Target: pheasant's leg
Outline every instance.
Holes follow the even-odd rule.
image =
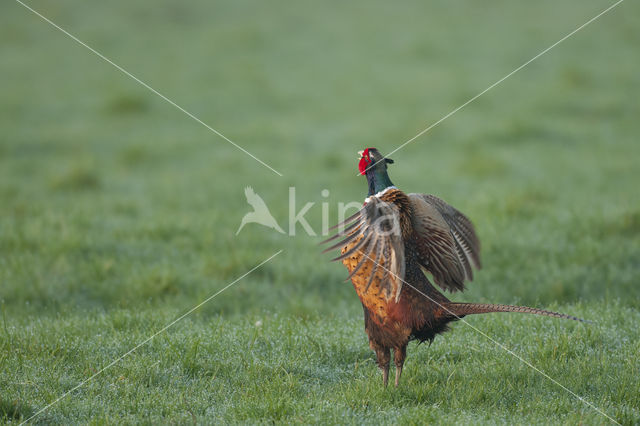
[[[389,368],[389,364],[388,364],[382,368],[383,380],[383,384],[385,388],[386,388],[388,384]]]
[[[406,344],[398,348],[394,348],[394,361],[396,368],[395,387],[398,387],[402,371],[403,366],[406,356],[406,349],[407,345]]]
[[[388,383],[388,379],[390,362],[390,348],[382,346],[373,341],[370,341],[370,347],[375,351],[377,358],[378,367],[382,370],[383,378],[383,383],[386,388]]]

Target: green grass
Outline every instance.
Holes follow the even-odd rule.
[[[35,418],[40,423],[364,423],[603,424],[607,419],[462,323],[429,346],[411,344],[401,388],[384,390],[363,330],[361,306],[340,265],[328,263],[316,245],[321,237],[285,236],[253,224],[234,235],[248,207],[242,190],[251,184],[286,230],[288,186],[296,186],[298,207],[315,201],[307,217],[317,232],[321,229],[321,202],[329,202],[334,224],[338,203],[363,199],[366,187],[356,175],[356,151],[372,145],[387,153],[608,6],[609,2],[386,2],[158,2],[153,6],[124,2],[36,1],[30,5],[283,173],[280,178],[15,3],[4,3],[0,20],[0,404],[0,421],[21,422],[280,249],[283,253]],[[557,310],[595,321],[593,325],[518,315],[473,316],[466,320],[623,424],[640,424],[640,168],[640,135],[639,6],[625,2],[393,156],[392,180],[405,191],[436,193],[469,215],[475,222],[483,244],[484,269],[457,300],[521,304]]]

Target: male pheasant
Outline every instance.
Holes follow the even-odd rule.
[[[447,330],[447,324],[470,314],[497,312],[521,312],[582,321],[576,317],[528,307],[493,304],[455,303],[450,301],[433,286],[423,271],[429,272],[438,286],[452,292],[464,289],[464,282],[473,280],[473,268],[480,269],[480,244],[473,225],[466,216],[439,198],[431,195],[402,192],[393,185],[387,173],[387,164],[394,162],[384,157],[373,147],[360,152],[359,170],[368,180],[368,195],[361,210],[336,226],[344,229],[326,242],[345,237],[326,251],[341,247],[341,255],[332,260],[340,260],[349,269],[349,277],[364,308],[365,330],[368,335],[371,349],[376,353],[378,366],[382,370],[384,386],[387,386],[391,355],[390,350],[394,349],[394,361],[396,368],[395,385],[398,385],[406,355],[407,343],[412,340],[432,341],[436,335]]]

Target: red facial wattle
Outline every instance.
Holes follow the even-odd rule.
[[[367,167],[370,165],[371,161],[369,153],[369,148],[368,148],[363,151],[362,152],[362,156],[359,162],[359,171],[361,175],[365,175]]]

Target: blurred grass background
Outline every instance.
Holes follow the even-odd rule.
[[[285,359],[301,354],[306,342],[286,343],[275,325],[264,337],[270,345],[285,344],[264,359],[280,359],[288,373],[255,393],[293,399],[247,411],[256,398],[235,399],[227,388],[199,388],[203,407],[172,411],[173,386],[150,385],[141,393],[155,403],[145,409],[135,408],[121,392],[96,413],[98,387],[51,409],[48,422],[83,421],[127,414],[130,421],[181,421],[190,409],[195,420],[337,422],[341,420],[463,422],[604,421],[597,414],[495,350],[494,361],[536,383],[529,395],[546,395],[524,414],[521,401],[473,399],[474,391],[491,395],[491,389],[463,385],[487,372],[478,352],[466,350],[469,340],[486,343],[462,325],[430,347],[410,348],[409,363],[447,366],[437,353],[459,345],[461,369],[460,405],[435,399],[428,404],[416,396],[382,393],[361,326],[361,307],[340,265],[331,264],[299,226],[296,238],[248,224],[238,236],[234,235],[248,207],[242,190],[249,184],[262,196],[283,228],[287,228],[289,186],[296,186],[297,206],[316,202],[306,217],[318,233],[321,229],[321,202],[330,202],[331,222],[337,221],[337,203],[361,200],[367,192],[363,178],[356,177],[356,151],[372,145],[387,153],[607,7],[611,2],[402,2],[260,2],[245,0],[137,3],[123,2],[33,1],[28,4],[284,174],[279,177],[14,2],[4,2],[0,16],[0,290],[4,326],[0,386],[0,414],[16,420],[46,404],[94,371],[281,248],[285,252],[209,303],[165,337],[177,346],[174,356],[153,345],[130,368],[160,357],[167,377],[192,378],[192,373],[170,372],[175,360],[189,359],[189,348],[224,325],[234,332],[192,357],[206,357],[215,372],[215,352],[252,353],[243,340],[262,319],[322,342],[298,362],[312,364],[334,340],[342,342],[332,363],[319,363],[318,383],[315,404],[286,391],[286,381],[297,376]],[[627,1],[392,156],[391,178],[402,190],[437,194],[473,218],[483,243],[484,268],[459,300],[522,304],[552,308],[603,321],[616,330],[598,361],[584,367],[584,382],[597,370],[603,380],[581,391],[626,422],[639,422],[638,397],[612,391],[608,386],[638,386],[638,323],[640,262],[639,121],[640,80],[638,54],[640,16],[637,3]],[[472,321],[506,342],[527,345],[553,323],[552,338],[561,339],[577,327],[545,320],[492,316]],[[334,377],[367,359],[361,385],[376,396],[369,406],[318,408],[337,394],[360,401],[361,394],[350,388],[359,377]],[[406,392],[435,385],[433,392],[451,392],[438,375],[408,380]],[[266,382],[272,373],[251,370],[248,363],[235,366],[240,381]],[[559,357],[542,346],[539,362],[553,369]],[[576,342],[590,349],[605,337],[597,334]],[[565,364],[558,381],[573,380],[577,372]],[[101,380],[114,382],[120,373],[113,370]],[[107,323],[110,337],[98,338]]]

